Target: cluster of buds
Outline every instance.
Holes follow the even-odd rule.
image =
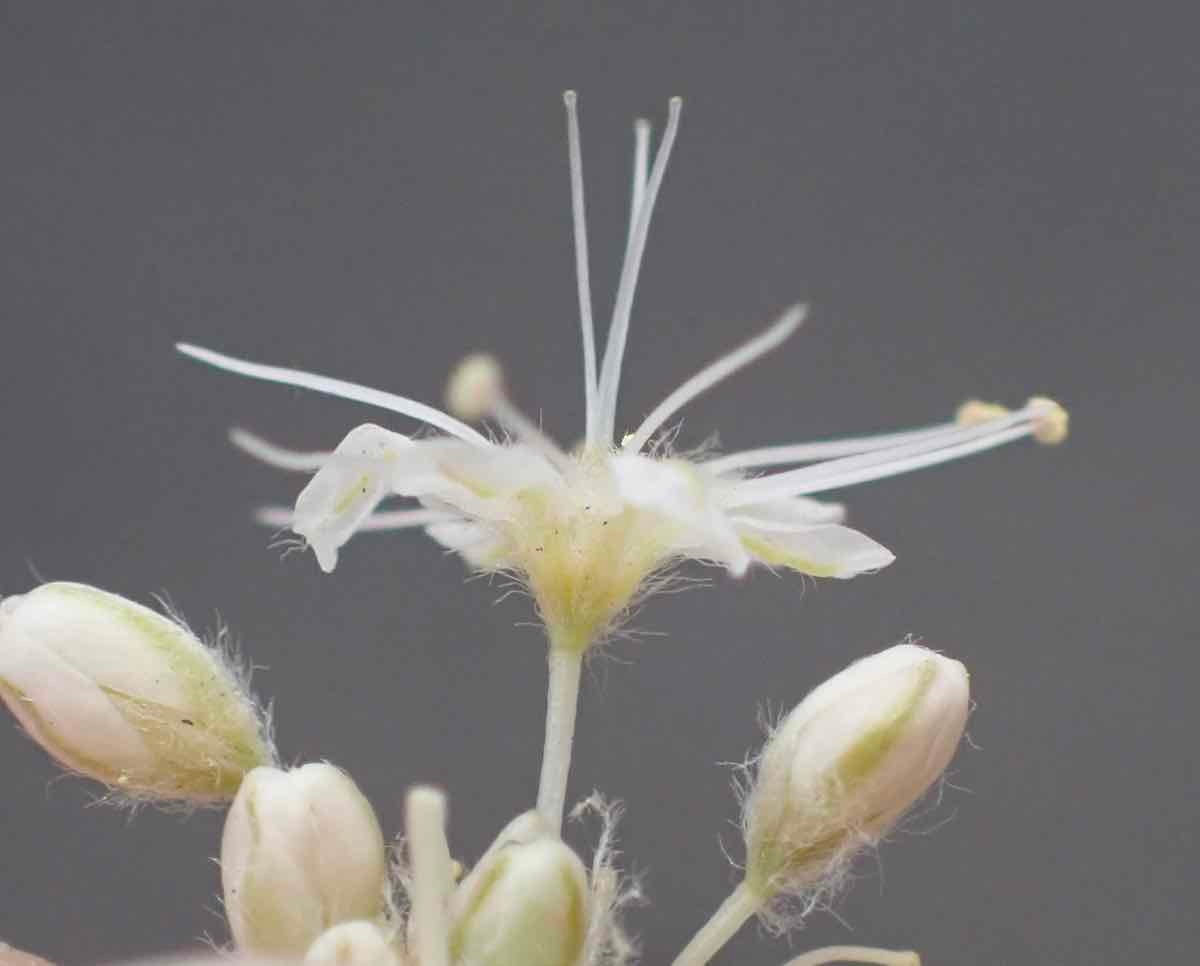
[[[441,794],[422,788],[410,794],[406,872],[391,875],[388,848],[371,805],[348,775],[326,762],[283,770],[276,764],[263,716],[222,652],[199,641],[184,625],[121,597],[78,584],[48,584],[0,603],[0,693],[33,738],[64,766],[131,798],[207,805],[234,796],[226,819],[220,857],[225,910],[235,947],[245,955],[366,966],[577,966],[618,961],[628,946],[617,922],[606,855],[588,869],[543,813],[533,810],[513,820],[467,874],[449,858]],[[961,739],[968,709],[968,679],[963,665],[914,644],[903,644],[857,662],[810,693],[770,736],[758,759],[756,779],[744,802],[746,879],[677,960],[677,966],[704,963],[750,916],[769,913],[775,898],[823,889],[854,853],[879,839],[943,772]],[[409,897],[407,917],[393,895]]]

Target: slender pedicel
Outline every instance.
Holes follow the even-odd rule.
[[[537,809],[557,835],[561,831],[576,720],[583,652],[550,646],[548,653],[549,668],[547,705],[543,757],[540,771]]]
[[[767,476],[737,484],[723,501],[726,508],[819,492],[892,476],[959,458],[1028,436],[1050,446],[1059,442],[1066,436],[1067,414],[1056,402],[1046,399],[1033,399],[1021,410],[904,444]]]
[[[415,787],[406,797],[405,826],[412,876],[410,896],[411,904],[411,928],[415,936],[417,959],[422,966],[449,966],[447,901],[453,882],[453,867],[445,834],[446,806],[444,793],[429,787]]]
[[[790,308],[764,332],[717,359],[687,380],[663,400],[644,420],[637,430],[623,441],[622,447],[635,452],[640,451],[658,429],[680,409],[692,400],[734,373],[780,345],[796,331],[805,318],[807,306],[797,305]]]
[[[260,380],[288,385],[374,406],[410,417],[440,429],[469,443],[489,447],[493,444],[482,435],[462,422],[430,406],[405,397],[341,380],[300,370],[256,363],[232,357],[188,343],[178,343],[176,347],[181,353],[219,369]]]
[[[568,123],[568,142],[578,296],[584,359],[584,380],[586,411],[586,438],[589,445],[596,444],[597,396],[597,368],[595,334],[592,305],[581,149],[576,93],[570,89],[563,94]]]
[[[612,440],[621,368],[630,320],[632,305],[653,211],[678,129],[682,100],[676,96],[670,100],[668,120],[646,187],[644,199],[641,203],[636,225],[630,236],[623,262],[599,383],[598,398],[599,416],[597,438],[606,443]]]

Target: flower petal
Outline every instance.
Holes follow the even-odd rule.
[[[743,545],[757,559],[769,565],[783,566],[818,577],[848,578],[864,572],[881,569],[896,559],[889,550],[859,531],[839,525],[823,525],[782,529],[769,529],[741,524],[739,530]]]
[[[633,454],[619,454],[611,460],[620,498],[633,507],[658,515],[674,530],[668,543],[674,552],[698,559],[722,563],[735,577],[744,574],[752,559],[732,523],[711,498],[710,479],[683,460],[659,460]]]
[[[405,454],[412,452],[416,445],[406,437],[373,424],[363,424],[350,431],[298,497],[291,526],[314,550],[322,570],[331,573],[337,562],[339,549],[391,491],[391,480],[397,464]]]
[[[465,520],[455,520],[428,525],[424,531],[438,543],[461,556],[474,568],[484,571],[501,569],[509,564],[504,552],[504,543],[491,529],[484,525]]]

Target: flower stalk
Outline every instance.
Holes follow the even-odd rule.
[[[548,651],[548,675],[547,706],[544,745],[536,807],[556,833],[561,829],[565,804],[576,721],[583,655],[581,650],[551,646]]]

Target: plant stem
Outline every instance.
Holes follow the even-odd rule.
[[[877,964],[877,966],[920,966],[920,959],[916,952],[908,951],[897,951],[858,946],[830,946],[808,952],[789,961],[785,966],[823,966],[830,963],[842,962],[866,964]]]
[[[575,727],[583,651],[552,646],[548,650],[549,673],[548,680],[545,738],[537,801],[537,808],[557,834],[561,829]]]
[[[742,881],[701,928],[674,961],[673,966],[705,966],[738,931],[745,923],[758,912],[763,900]]]

